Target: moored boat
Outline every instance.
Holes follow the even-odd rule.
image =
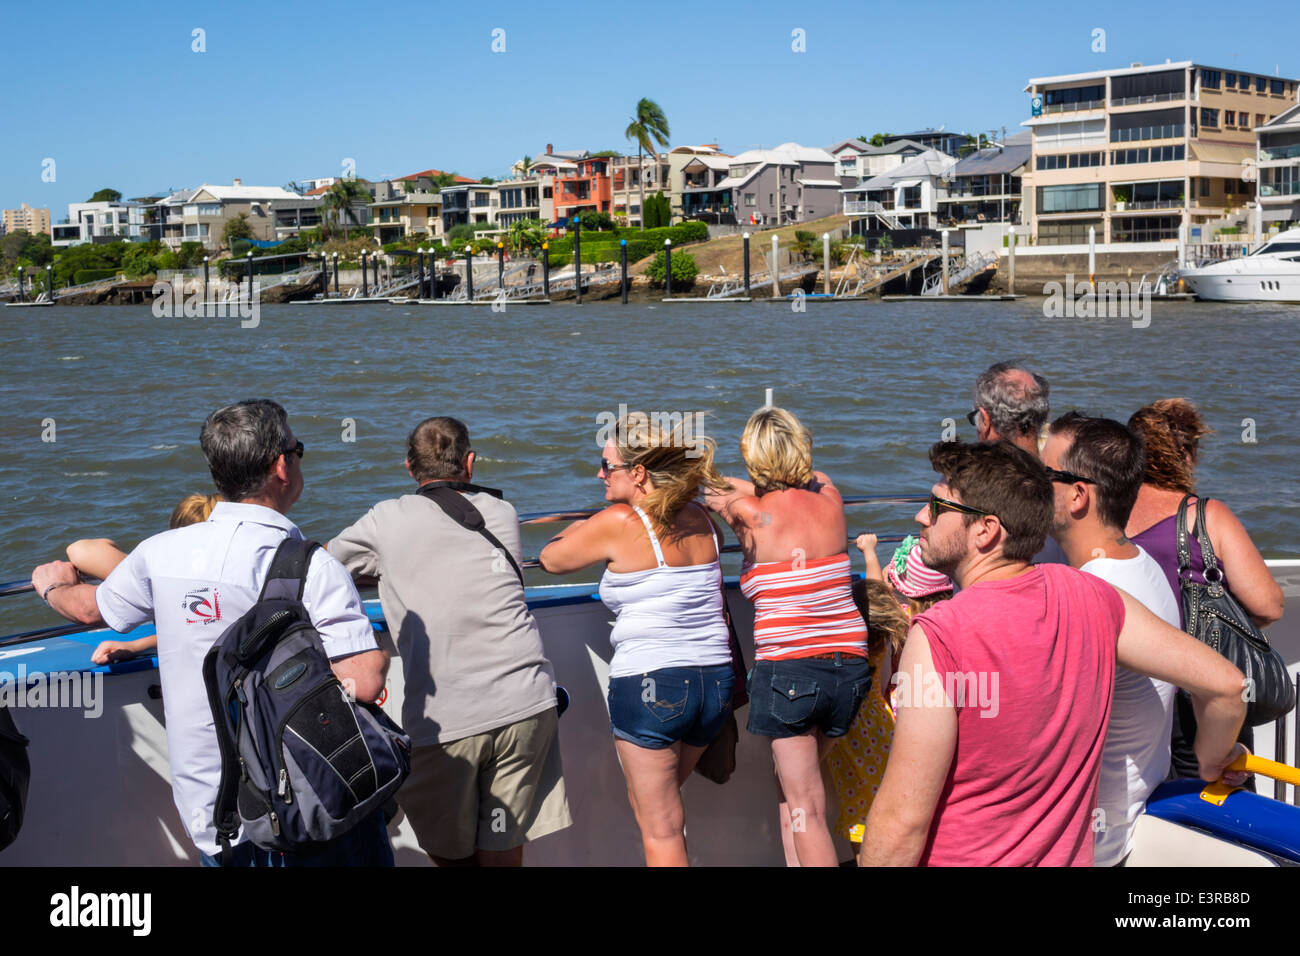
[[[1266,302],[1300,303],[1300,229],[1292,229],[1280,233],[1249,255],[1220,261],[1205,266],[1183,269],[1177,274],[1199,299],[1213,301]]]

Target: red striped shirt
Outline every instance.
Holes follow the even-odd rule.
[[[797,659],[835,652],[866,657],[867,627],[852,598],[850,564],[847,552],[839,555],[806,561],[772,562],[747,565],[742,569],[741,590],[755,605],[754,640],[757,660]]]

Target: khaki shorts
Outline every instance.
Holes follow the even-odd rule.
[[[572,825],[563,782],[556,710],[552,709],[503,727],[444,744],[413,747],[410,775],[396,797],[415,832],[421,848],[431,856],[452,860],[468,858],[478,849],[504,851]]]

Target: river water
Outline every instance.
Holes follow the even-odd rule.
[[[502,489],[520,511],[598,506],[604,491],[596,479],[601,415],[627,407],[648,411],[704,411],[724,473],[743,474],[737,442],[744,422],[772,387],[775,402],[796,412],[814,433],[814,461],[846,494],[925,493],[934,479],[925,450],[954,426],[959,438],[975,437],[965,420],[975,376],[995,360],[1026,359],[1050,379],[1053,415],[1074,408],[1125,420],[1140,404],[1182,395],[1196,402],[1216,433],[1203,443],[1200,489],[1230,503],[1267,557],[1300,557],[1300,481],[1296,476],[1300,431],[1300,310],[1284,306],[1154,303],[1149,327],[1137,328],[1127,319],[1046,319],[1040,300],[1014,302],[807,303],[802,314],[780,304],[593,304],[511,308],[403,306],[263,306],[257,327],[243,327],[239,318],[156,318],[147,306],[0,310],[0,582],[23,578],[76,537],[107,536],[126,548],[165,526],[172,507],[185,493],[212,490],[197,438],[202,421],[213,408],[244,398],[272,397],[287,407],[294,432],[305,444],[305,492],[290,516],[311,536],[325,541],[377,501],[413,488],[402,466],[406,433],[421,418],[445,413],[466,421],[479,457],[475,480]],[[852,509],[850,531],[909,532],[913,509],[896,505]],[[1,634],[50,622],[50,612],[29,595],[4,599]],[[532,557],[556,527],[526,529],[525,550]]]

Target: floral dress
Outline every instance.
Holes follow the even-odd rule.
[[[879,687],[881,654],[871,658],[873,672],[877,677],[847,733],[838,740],[826,759],[839,804],[839,815],[836,822],[836,831],[856,843],[862,842],[868,811],[882,781],[891,744],[894,725],[893,714]]]

